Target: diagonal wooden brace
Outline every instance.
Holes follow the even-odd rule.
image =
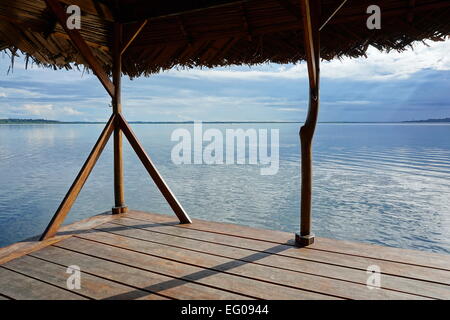
[[[123,55],[130,45],[134,42],[141,32],[144,29],[148,22],[148,20],[144,20],[143,22],[139,24],[139,25],[132,33],[130,37],[127,42],[123,44],[123,46],[121,50],[121,55]]]
[[[116,116],[112,115],[102,132],[90,154],[72,185],[53,217],[40,239],[41,240],[45,240],[55,235],[71,208],[76,199],[89,176],[115,128],[116,122]]]
[[[117,116],[117,124],[120,128],[128,140],[130,144],[136,153],[146,169],[162,194],[172,209],[179,219],[180,223],[185,224],[192,223],[190,218],[175,196],[166,183],[148,155],[147,154],[127,122],[120,113]]]
[[[68,16],[63,7],[58,0],[45,0],[49,9],[54,13],[58,21],[72,41],[74,45],[89,66],[94,72],[111,97],[114,97],[114,85],[109,78],[107,74],[94,55],[92,51],[85,41],[82,37],[79,31],[75,29],[69,29],[67,26],[67,22]]]

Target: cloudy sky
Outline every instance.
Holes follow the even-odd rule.
[[[131,80],[125,77],[123,85],[124,113],[130,121],[183,121],[192,120],[215,121],[271,121],[303,121],[306,115],[308,91],[306,65],[302,63],[297,65],[279,65],[269,64],[252,67],[236,67],[212,69],[174,70],[147,78]],[[450,39],[445,42],[428,42],[428,46],[420,43],[414,49],[401,53],[381,53],[371,47],[368,53],[368,58],[336,60],[322,63],[321,96],[321,121],[395,121],[450,117]],[[35,67],[24,71],[23,61],[17,59],[13,73],[7,74],[10,62],[4,53],[0,58],[0,118],[40,118],[61,120],[106,121],[110,114],[110,99],[95,77],[76,71],[54,71]]]

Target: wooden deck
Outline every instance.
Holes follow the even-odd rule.
[[[450,299],[450,256],[320,238],[309,248],[297,248],[293,246],[293,235],[289,233],[257,229],[235,225],[196,220],[190,225],[178,225],[176,217],[134,211],[115,216],[103,214],[63,228],[56,237],[40,242],[22,242],[0,249],[0,299],[250,299]],[[66,283],[69,276],[66,271],[72,264],[81,268],[81,290],[68,290]],[[368,277],[367,268],[372,265],[380,266],[381,272],[381,289],[369,289],[366,285]]]

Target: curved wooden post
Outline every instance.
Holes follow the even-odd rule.
[[[125,206],[124,193],[124,185],[123,162],[123,153],[122,134],[120,126],[116,125],[114,132],[114,183],[115,207],[111,209],[113,214],[126,213],[129,209]],[[121,114],[122,110],[121,93],[121,83],[122,61],[122,25],[118,23],[114,23],[113,64],[113,82],[115,90],[112,102],[114,116],[115,115]]]
[[[300,246],[306,246],[314,243],[314,236],[312,232],[312,225],[311,221],[312,209],[312,142],[318,118],[319,107],[320,47],[320,35],[319,31],[320,23],[320,12],[321,0],[301,0],[304,35],[305,51],[308,68],[309,84],[309,108],[307,117],[304,125],[300,130],[301,152],[301,208],[300,233],[296,235],[296,244]]]

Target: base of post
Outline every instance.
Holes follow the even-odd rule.
[[[127,213],[128,211],[128,207],[126,206],[122,206],[120,207],[114,207],[113,206],[112,211],[113,216],[114,214],[118,214]]]
[[[309,246],[309,245],[313,244],[315,239],[315,235],[313,234],[302,236],[300,234],[296,233],[295,236],[295,242],[296,246],[301,247]]]

